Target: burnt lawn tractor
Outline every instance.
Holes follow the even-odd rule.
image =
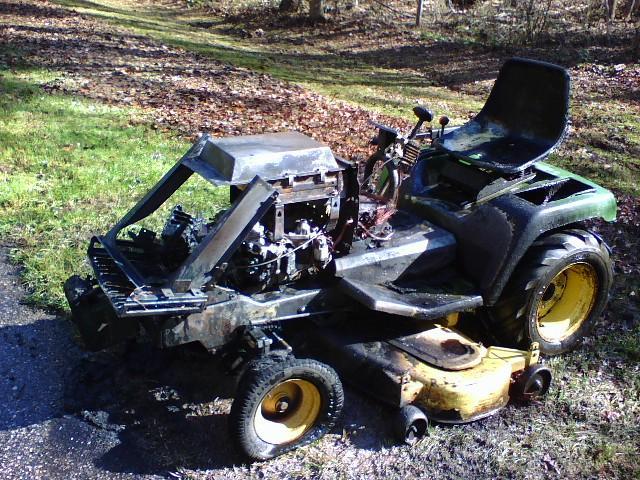
[[[514,58],[504,64],[484,108],[472,121],[453,129],[443,117],[438,128],[431,128],[432,113],[417,106],[418,124],[406,138],[392,128],[378,125],[377,151],[362,167],[334,156],[329,148],[302,134],[293,132],[216,139],[204,134],[168,173],[105,235],[92,237],[87,253],[95,276],[84,279],[74,275],[64,284],[74,322],[87,348],[97,351],[128,339],[146,338],[163,349],[193,342],[222,357],[240,378],[230,417],[232,435],[243,452],[253,459],[268,459],[319,438],[332,428],[344,404],[341,378],[399,410],[396,428],[401,439],[410,444],[426,432],[427,421],[463,424],[495,413],[512,398],[526,400],[545,394],[551,381],[551,371],[538,362],[539,354],[557,354],[574,348],[589,331],[605,307],[613,273],[607,245],[580,224],[589,218],[615,219],[614,195],[588,180],[543,162],[567,134],[570,77],[560,66]],[[228,187],[230,207],[213,218],[194,215],[176,205],[159,233],[140,225],[167,202],[193,174],[214,185]],[[461,319],[470,326],[483,324],[495,345],[486,347],[457,325]]]

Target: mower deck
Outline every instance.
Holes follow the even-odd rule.
[[[372,327],[368,332],[360,332],[348,326],[320,329],[317,355],[336,369],[342,376],[359,389],[394,407],[400,408],[412,404],[417,404],[425,411],[429,419],[444,423],[465,423],[477,420],[493,414],[506,405],[510,397],[511,376],[538,362],[538,350],[527,351],[494,347],[487,348],[469,339],[457,331],[438,326],[413,334],[402,335],[383,328]]]

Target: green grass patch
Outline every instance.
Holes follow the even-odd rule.
[[[23,278],[30,291],[30,300],[42,306],[66,308],[61,284],[69,275],[82,269],[85,250],[91,234],[106,232],[164,173],[188,148],[187,142],[156,131],[143,124],[140,112],[106,106],[65,96],[44,93],[38,84],[55,78],[55,73],[43,71],[3,73],[0,77],[0,186],[0,238],[10,245],[15,245],[14,257],[23,267]],[[195,179],[179,191],[180,195],[175,201],[192,209],[213,211],[225,202],[226,190],[212,190],[204,180]],[[156,227],[160,220],[154,218],[146,225]],[[171,206],[167,205],[158,215],[165,215]]]

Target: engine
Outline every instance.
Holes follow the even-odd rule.
[[[247,237],[233,257],[227,270],[233,287],[249,292],[262,291],[274,286],[300,279],[304,276],[315,274],[324,268],[332,259],[331,250],[331,240],[322,229],[315,227],[308,219],[300,219],[295,222],[295,229],[290,232],[285,232],[279,240],[275,239],[274,233],[270,231],[260,222],[256,223]]]
[[[327,266],[332,259],[333,246],[331,237],[326,234],[327,223],[322,215],[313,216],[313,205],[310,218],[292,219],[286,223],[291,230],[275,234],[274,224],[263,221],[254,224],[247,236],[230,259],[218,283],[247,293],[258,292],[311,275],[316,274]],[[142,228],[137,233],[128,233],[135,245],[154,257],[166,270],[172,271],[181,265],[208,234],[224,212],[219,212],[216,218],[208,220],[188,214],[178,204],[172,211],[161,232],[159,239],[155,232]],[[315,226],[316,221],[324,227]]]
[[[161,233],[161,255],[165,264],[171,269],[176,267],[185,260],[195,247],[208,233],[210,224],[206,222],[203,218],[193,216],[184,211],[181,205],[174,206],[174,208]]]

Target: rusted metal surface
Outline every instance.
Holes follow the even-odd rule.
[[[475,367],[480,364],[487,351],[485,347],[449,329],[436,327],[416,334],[388,340],[390,344],[412,355],[417,358],[437,367],[447,370],[462,370]]]

